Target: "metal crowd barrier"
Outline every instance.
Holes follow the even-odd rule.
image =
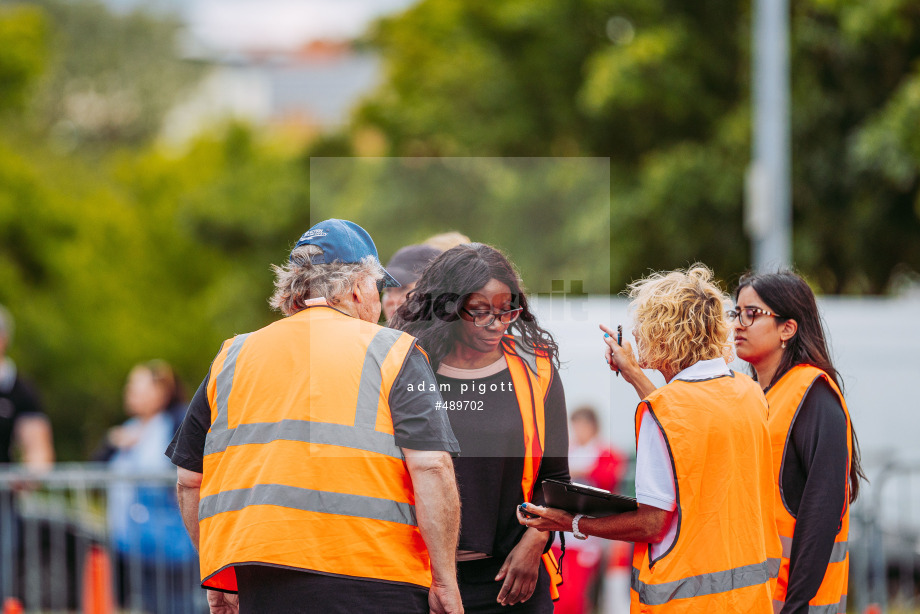
[[[206,592],[199,588],[198,561],[182,528],[176,526],[178,516],[174,498],[175,471],[122,475],[99,463],[61,464],[39,476],[14,466],[0,468],[0,611],[6,611],[13,599],[27,612],[125,612],[157,614],[207,614]],[[906,613],[920,612],[920,461],[887,461],[869,474],[871,479],[851,512],[849,611],[864,614],[889,612]]]
[[[851,512],[850,567],[850,602],[858,614],[869,614],[886,612],[909,613],[920,612],[920,516],[920,461],[889,460],[870,474],[871,481]]]
[[[36,476],[12,465],[0,470],[0,603],[5,611],[46,612],[144,612],[152,614],[200,614],[208,612],[205,592],[199,588],[198,559],[181,525],[175,501],[175,471],[127,475],[115,473],[104,464],[86,464],[58,464],[53,470]]]

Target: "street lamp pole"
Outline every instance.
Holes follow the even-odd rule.
[[[748,172],[745,226],[752,241],[754,269],[764,271],[790,266],[792,262],[791,234],[792,230],[790,164],[789,9],[788,0],[754,0],[753,47],[753,159]]]

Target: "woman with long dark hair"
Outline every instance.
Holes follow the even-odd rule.
[[[558,348],[550,333],[540,327],[531,311],[516,271],[504,255],[490,246],[474,243],[453,247],[430,263],[389,325],[414,335],[429,357],[438,382],[419,382],[420,386],[436,385],[442,395],[451,426],[460,445],[461,456],[453,460],[461,498],[461,531],[457,553],[459,585],[466,613],[503,612],[549,613],[553,611],[552,598],[557,580],[550,576],[556,565],[549,555],[549,534],[519,526],[515,511],[521,500],[542,502],[541,481],[546,478],[569,479],[567,459],[568,436],[564,393],[558,374]]]
[[[805,280],[789,270],[775,273],[744,275],[735,293],[736,309],[729,313],[733,320],[736,354],[751,365],[753,375],[765,392],[770,408],[769,426],[773,451],[776,492],[775,512],[784,550],[773,603],[784,614],[810,611],[808,607],[835,606],[834,612],[845,612],[849,560],[847,549],[850,505],[858,495],[860,478],[864,478],[860,465],[858,443],[843,396],[841,379],[831,360],[815,297]]]

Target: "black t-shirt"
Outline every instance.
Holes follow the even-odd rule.
[[[793,424],[791,438],[785,451],[781,478],[783,498],[796,520],[790,559],[789,578],[786,600],[781,614],[808,613],[808,603],[818,591],[824,576],[836,536],[840,529],[842,512],[846,496],[843,486],[848,478],[846,471],[848,459],[846,417],[836,394],[823,378],[817,381],[806,394]]]
[[[399,447],[417,450],[447,451],[453,455],[459,454],[460,449],[446,416],[437,409],[441,399],[439,392],[430,390],[414,390],[420,381],[434,382],[434,375],[426,358],[416,346],[410,353],[392,387],[389,402],[393,422],[396,443]],[[184,420],[165,452],[175,465],[199,473],[203,473],[203,455],[206,435],[211,425],[211,412],[207,397],[207,386],[210,375],[206,375],[191,401]]]
[[[524,469],[524,439],[523,422],[508,368],[496,374],[476,380],[457,379],[438,374],[437,380],[447,408],[446,413],[463,453],[454,463],[461,502],[461,530],[458,549],[481,552],[494,556],[506,556],[518,542],[526,529],[517,521],[515,509],[523,500],[521,481]],[[552,383],[545,399],[545,450],[534,491],[534,503],[543,504],[542,493],[539,485],[544,478],[569,480],[567,416],[563,386],[554,368]]]
[[[37,393],[30,383],[15,375],[7,381],[0,381],[0,463],[11,463],[11,449],[15,424],[18,419],[28,416],[44,417]]]

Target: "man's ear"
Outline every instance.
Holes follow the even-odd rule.
[[[360,286],[361,280],[356,280],[352,285],[350,290],[351,296],[351,301],[355,304],[359,304],[363,302],[363,295]]]
[[[353,304],[363,304],[367,299],[365,295],[366,291],[365,287],[368,281],[368,277],[361,277],[354,282],[350,290]]]

